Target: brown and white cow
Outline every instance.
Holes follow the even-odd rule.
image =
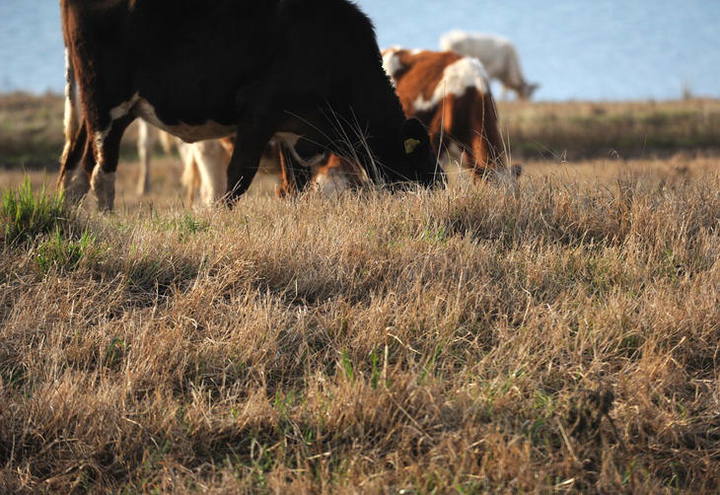
[[[452,52],[437,52],[392,48],[383,51],[383,66],[392,79],[406,115],[410,117],[416,117],[428,127],[433,148],[438,155],[459,154],[460,165],[472,169],[476,178],[493,178],[499,173],[517,175],[520,168],[507,169],[503,143],[499,129],[495,103],[489,87],[487,74],[481,63],[475,58],[462,56]]]
[[[71,100],[67,106],[66,145],[62,157],[60,182],[69,199],[79,199],[91,186],[102,210],[112,209],[120,141],[128,125],[139,117],[187,142],[235,135],[234,150],[227,172],[229,202],[236,200],[251,184],[267,142],[279,132],[304,136],[337,154],[353,152],[370,178],[393,184],[410,181],[429,186],[441,182],[424,127],[416,120],[407,120],[385,74],[371,21],[349,0],[267,0],[259,1],[215,0],[60,0],[67,59],[68,100],[80,94],[80,115],[72,115],[77,106]]]

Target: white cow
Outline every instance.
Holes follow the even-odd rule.
[[[172,142],[173,138],[165,132],[158,129],[139,118],[137,127],[138,133],[138,138],[137,143],[140,166],[138,182],[136,188],[138,196],[149,194],[151,187],[150,171],[151,155],[157,139],[159,139],[164,152],[168,154],[172,152],[173,143]]]
[[[499,36],[484,34],[471,33],[455,30],[444,34],[440,40],[440,46],[443,51],[453,51],[465,56],[475,57],[482,62],[490,78],[500,80],[505,90],[514,90],[520,99],[530,99],[533,93],[540,85],[527,82],[524,78],[516,49],[512,42]]]

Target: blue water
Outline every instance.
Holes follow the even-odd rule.
[[[680,97],[685,88],[698,95],[720,97],[720,0],[555,0],[543,2],[538,0],[358,0],[375,22],[381,46],[400,45],[415,48],[435,48],[442,33],[454,28],[500,34],[513,40],[518,48],[526,79],[542,84],[536,98],[546,100],[589,99],[621,100],[630,99],[670,99]],[[62,91],[64,73],[62,44],[57,0],[0,0],[0,91],[23,90],[35,92]]]

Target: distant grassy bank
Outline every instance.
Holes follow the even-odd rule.
[[[514,160],[603,158],[617,156],[625,158],[672,154],[680,152],[720,152],[720,100],[694,100],[659,102],[578,102],[542,103],[499,102],[499,109],[503,134],[510,145]],[[0,166],[5,168],[22,166],[30,168],[55,167],[63,143],[62,126],[63,102],[59,95],[32,96],[20,93],[0,95]],[[134,158],[135,133],[131,130],[127,136],[123,151],[126,158]]]
[[[525,159],[556,158],[566,158],[571,160],[610,157],[637,158],[691,151],[720,152],[720,100],[702,99],[659,102],[578,102],[542,103],[500,102],[499,109],[504,135],[510,142],[513,155]]]
[[[0,168],[26,167],[31,168],[55,168],[64,142],[63,129],[63,120],[64,104],[63,97],[55,94],[36,96],[23,93],[13,93],[9,94],[0,94]],[[123,151],[126,155],[136,153],[133,148],[135,144],[136,134],[133,130],[125,140]]]

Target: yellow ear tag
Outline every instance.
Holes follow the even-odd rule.
[[[405,152],[406,154],[410,154],[414,152],[417,147],[421,144],[421,141],[413,138],[409,138],[404,141],[404,146]]]

